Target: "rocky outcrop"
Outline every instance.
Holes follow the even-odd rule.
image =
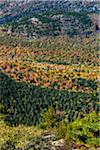
[[[63,139],[59,139],[61,140],[53,141],[52,144],[52,150],[67,150],[67,148],[66,141]]]

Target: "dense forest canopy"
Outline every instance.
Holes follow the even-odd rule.
[[[99,132],[100,128],[99,123],[99,48],[99,33],[100,29],[98,20],[100,3],[97,1],[65,1],[67,0],[59,1],[32,1],[34,0],[26,1],[8,1],[0,1],[0,134],[0,150],[48,150],[57,149],[60,145],[60,149],[67,150],[98,150],[100,143]]]

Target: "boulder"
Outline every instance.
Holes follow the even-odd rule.
[[[67,148],[66,143],[64,139],[59,139],[61,140],[53,141],[52,144],[52,150],[67,150]]]

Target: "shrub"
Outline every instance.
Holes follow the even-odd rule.
[[[82,143],[92,146],[96,147],[99,146],[99,142],[100,138],[98,137],[100,128],[98,120],[98,116],[96,112],[92,112],[92,113],[85,115],[85,117],[80,119],[78,117],[75,121],[68,123],[68,120],[67,119],[63,122],[60,124],[58,131],[58,137],[63,138],[65,138],[67,141],[72,139],[73,140],[77,142],[78,143]]]

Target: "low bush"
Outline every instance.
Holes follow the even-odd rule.
[[[91,147],[92,145],[92,147],[96,147],[100,146],[99,140],[100,142],[99,133],[100,128],[99,123],[99,118],[98,114],[94,111],[92,113],[85,115],[86,116],[80,119],[78,118],[74,121],[69,123],[67,119],[60,124],[58,131],[58,136],[59,138],[63,138],[67,140],[65,141],[76,141],[77,144],[84,144]]]

